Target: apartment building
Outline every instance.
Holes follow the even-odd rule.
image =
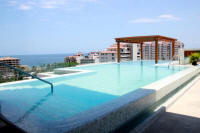
[[[20,60],[17,58],[7,57],[4,57],[0,58],[0,63],[5,63],[14,67],[16,67],[20,66]],[[8,68],[3,65],[0,65],[0,73],[2,74],[6,74],[12,72],[12,70]]]
[[[99,63],[100,61],[99,62],[100,52],[90,52],[88,55],[89,60],[90,59],[93,59],[94,61],[94,63]]]
[[[102,62],[115,62],[117,58],[117,52],[115,51],[101,51],[99,55],[99,61]]]
[[[72,56],[69,56],[65,57],[64,62],[69,62],[69,60],[74,61],[72,60],[76,60],[76,62],[80,64],[81,63],[81,59],[85,58],[84,57],[83,53],[79,52],[78,53]]]
[[[131,60],[132,58],[132,53],[133,45],[130,43],[124,43],[120,44],[120,49],[121,59],[122,61]],[[117,53],[117,46],[118,45],[115,44],[111,45],[108,49],[107,47],[107,51],[112,51],[116,53]]]
[[[170,60],[172,57],[172,45],[170,43],[166,42],[159,42],[159,48],[158,46],[159,51],[158,49],[159,53],[159,60]],[[146,60],[154,60],[155,58],[155,43],[151,42],[147,43],[144,43],[143,46],[143,59]],[[179,49],[183,49],[184,48],[184,44],[182,42],[178,41],[176,41],[175,44],[175,57],[173,58],[177,59],[178,57],[178,53]],[[139,50],[138,52],[140,55],[140,46],[138,44],[138,49],[136,50]],[[138,61],[138,58],[137,59]]]

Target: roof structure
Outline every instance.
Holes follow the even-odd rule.
[[[99,53],[109,53],[107,54],[118,53],[115,51],[102,51]]]
[[[1,59],[0,57],[0,61],[15,60],[20,60],[18,58],[8,57],[2,57]]]
[[[115,38],[116,42],[121,42],[134,43],[149,42],[158,40],[159,41],[165,41],[170,42],[177,41],[177,39],[169,37],[158,35],[152,35],[148,36],[139,36],[127,37]]]

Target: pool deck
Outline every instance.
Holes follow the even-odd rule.
[[[156,121],[143,132],[144,133],[199,133],[200,131],[200,85],[200,77],[199,75],[198,79],[192,87],[183,95],[161,115],[159,119]]]

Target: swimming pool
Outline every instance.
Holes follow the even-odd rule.
[[[8,85],[0,86],[0,98],[1,114],[16,125],[26,131],[35,133],[36,132],[64,132],[67,130],[66,123],[66,119],[68,119],[83,112],[104,104],[136,90],[141,87],[164,78],[168,76],[176,73],[185,69],[184,67],[172,67],[168,68],[168,66],[155,66],[153,61],[135,61],[131,62],[116,63],[95,65],[71,68],[78,70],[89,70],[89,73],[76,74],[69,76],[61,76],[56,78],[52,78],[46,79],[54,84],[54,92],[52,95],[49,85],[43,83],[39,81],[31,81]]]

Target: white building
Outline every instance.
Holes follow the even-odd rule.
[[[72,56],[76,59],[76,62],[80,64],[81,63],[81,59],[85,58],[84,57],[82,53],[80,52],[79,52],[76,54]]]
[[[81,59],[85,58],[84,57],[84,55],[80,52],[78,52],[78,53],[72,56],[69,56],[65,57],[64,62],[68,62],[68,59],[73,58],[77,61],[76,62],[80,64],[81,63]]]
[[[135,60],[140,60],[141,55],[140,54],[140,45],[138,44],[132,44],[131,54],[132,52],[131,56],[132,54],[132,58],[130,59]]]
[[[120,49],[121,59],[122,61],[131,60],[132,58],[132,49],[133,45],[130,43],[121,43],[120,45]],[[117,53],[117,46],[118,45],[115,44],[111,45],[108,49],[107,47],[107,51],[113,51]]]
[[[94,59],[94,63],[99,63],[99,58],[100,52],[90,52],[88,55],[89,60],[90,59]]]
[[[117,58],[117,52],[115,51],[101,51],[99,55],[99,61],[102,62],[115,62]]]
[[[169,42],[164,42],[160,41],[159,44],[158,48],[159,50],[159,60],[170,60],[172,57],[172,44],[168,43]],[[143,59],[146,60],[154,60],[155,58],[155,43],[153,42],[147,42],[149,43],[144,43],[143,46]],[[184,45],[182,42],[178,41],[176,41],[175,44],[175,57],[173,58],[178,59],[178,53],[179,49],[183,49]],[[140,45],[138,45],[139,48],[137,49],[139,49],[138,53],[140,53]]]

